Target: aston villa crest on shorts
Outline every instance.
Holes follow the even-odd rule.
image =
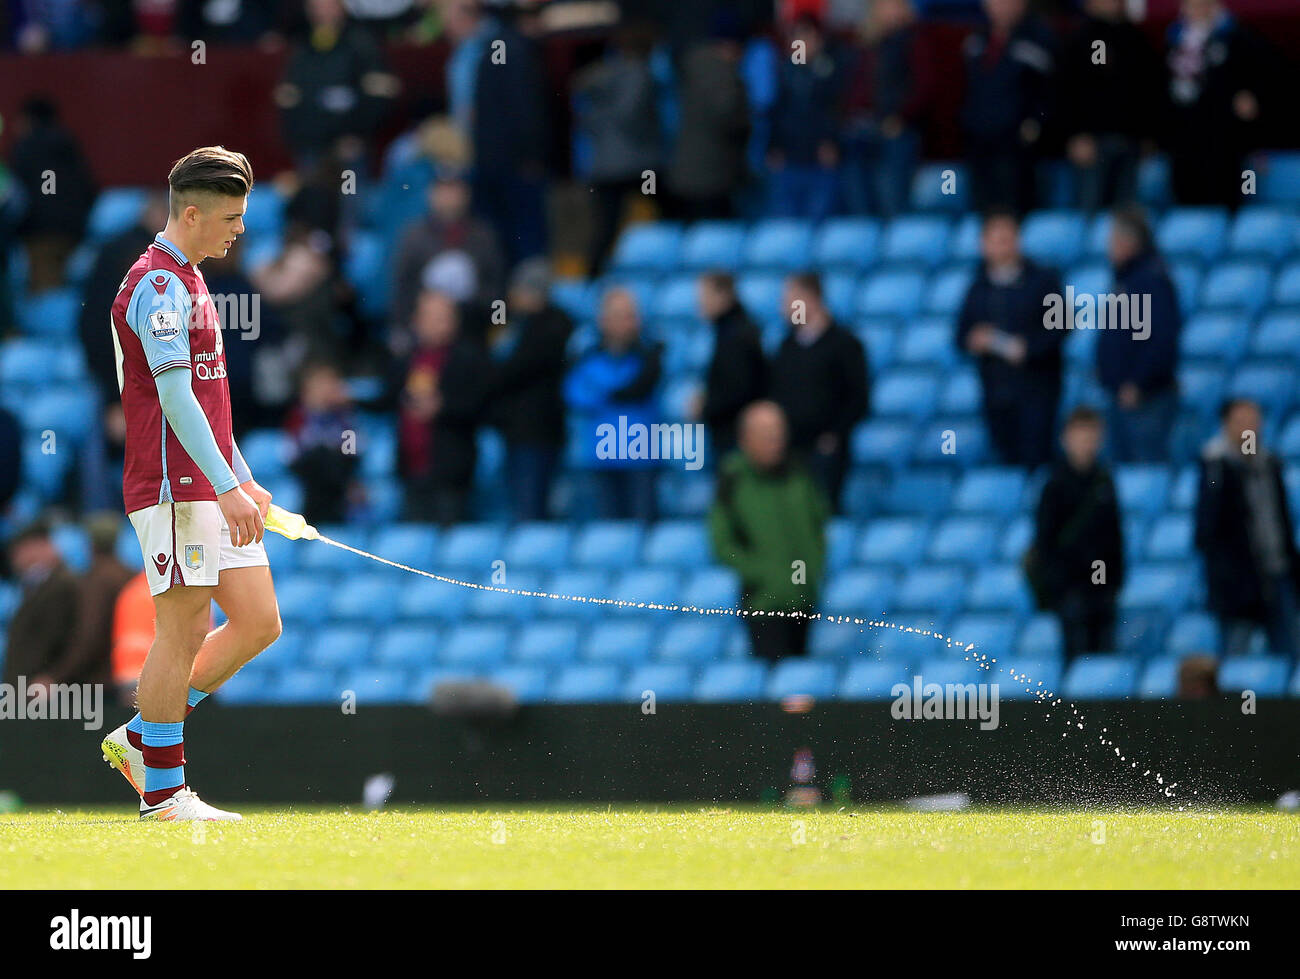
[[[198,570],[203,566],[204,558],[204,545],[185,545],[184,554],[185,563],[186,567],[192,570]]]

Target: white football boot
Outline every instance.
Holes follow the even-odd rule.
[[[125,723],[105,737],[101,743],[101,748],[104,760],[123,775],[139,796],[143,797],[144,772],[145,768],[142,752],[130,744]]]
[[[192,789],[185,786],[163,802],[155,806],[147,806],[142,799],[139,818],[143,820],[172,821],[242,821],[241,815],[218,809],[203,802]]]

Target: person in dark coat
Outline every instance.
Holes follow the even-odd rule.
[[[1160,68],[1157,56],[1142,30],[1128,18],[1124,0],[1085,0],[1085,19],[1066,41],[1062,57],[1060,118],[1068,157],[1076,170],[1080,207],[1089,211],[1134,201],[1137,195],[1137,169],[1142,140],[1154,134],[1153,122],[1159,110]]]
[[[567,364],[567,346],[573,327],[570,317],[549,300],[549,271],[545,259],[535,258],[521,263],[514,273],[508,297],[508,318],[501,328],[491,332],[489,353],[492,359],[492,394],[488,402],[488,421],[501,432],[506,446],[505,471],[509,486],[512,520],[521,521],[548,519],[550,493],[567,434],[565,408],[562,390]]]
[[[1025,258],[1020,251],[1018,219],[1009,210],[993,211],[984,220],[981,241],[983,261],[969,289],[960,312],[955,338],[958,348],[976,358],[983,391],[983,413],[990,440],[1000,463],[1034,468],[1050,462],[1062,381],[1062,347],[1065,331],[1045,328],[1045,309],[1048,298],[1064,296],[1059,273]]]
[[[1054,466],[1041,493],[1037,509],[1031,580],[1041,603],[1055,612],[1060,619],[1066,657],[1112,649],[1116,600],[1124,583],[1125,569],[1122,522],[1112,474],[1098,460],[1103,437],[1103,419],[1096,410],[1080,407],[1069,415],[1062,434],[1063,459]]]
[[[1203,558],[1209,607],[1219,620],[1221,651],[1226,657],[1247,652],[1256,629],[1263,628],[1269,641],[1270,651],[1296,658],[1300,653],[1300,605],[1296,599],[1300,585],[1300,553],[1297,549],[1281,460],[1259,443],[1262,421],[1259,405],[1247,398],[1230,399],[1221,410],[1222,429],[1202,452],[1195,524],[1195,544]]]
[[[838,510],[843,482],[848,469],[851,431],[865,417],[871,404],[866,351],[857,337],[834,321],[823,299],[820,281],[816,274],[794,274],[786,280],[784,301],[791,326],[770,364],[770,397],[785,411],[789,426],[790,446],[804,456],[834,510]]]
[[[697,284],[701,317],[712,325],[714,333],[713,351],[707,368],[704,392],[698,406],[697,416],[708,428],[715,460],[736,446],[738,420],[743,408],[764,395],[767,389],[767,363],[759,331],[738,300],[731,274],[716,272],[703,275]]]
[[[48,522],[39,520],[19,532],[10,543],[9,552],[10,569],[21,590],[21,598],[8,627],[4,665],[4,681],[13,687],[22,676],[30,686],[37,682],[48,682],[51,671],[63,658],[77,629],[78,586],[76,578],[64,563],[52,539]]]
[[[1242,201],[1242,168],[1247,151],[1258,144],[1265,106],[1263,93],[1268,55],[1218,0],[1184,0],[1181,16],[1170,25],[1166,43],[1167,101],[1165,107],[1164,141],[1170,157],[1172,189],[1178,204],[1238,206]]]
[[[1098,379],[1111,398],[1108,419],[1113,460],[1120,462],[1158,462],[1167,460],[1170,434],[1180,408],[1176,373],[1182,317],[1174,282],[1155,246],[1154,237],[1141,209],[1133,206],[1114,212],[1108,248],[1115,275],[1114,294],[1128,297],[1128,324],[1099,324],[1096,352]]]
[[[1027,0],[983,0],[988,22],[967,37],[962,48],[965,65],[965,96],[960,115],[971,172],[973,204],[980,211],[996,206],[1011,207],[1023,214],[1034,205],[1035,166],[1051,114],[1051,86],[1056,69],[1055,40],[1045,25],[1027,10]]]

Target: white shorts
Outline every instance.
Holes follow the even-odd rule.
[[[257,541],[237,548],[231,544],[227,525],[217,501],[191,501],[151,505],[127,514],[140,540],[151,595],[158,595],[176,584],[194,586],[216,586],[221,570],[269,565],[263,543]]]

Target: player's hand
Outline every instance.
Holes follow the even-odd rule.
[[[264,526],[262,515],[257,504],[241,487],[237,487],[218,496],[218,502],[228,527],[232,545],[238,547],[263,540]]]
[[[239,485],[241,489],[251,498],[258,507],[264,523],[268,513],[270,504],[272,500],[272,494],[255,481],[251,479]]]

